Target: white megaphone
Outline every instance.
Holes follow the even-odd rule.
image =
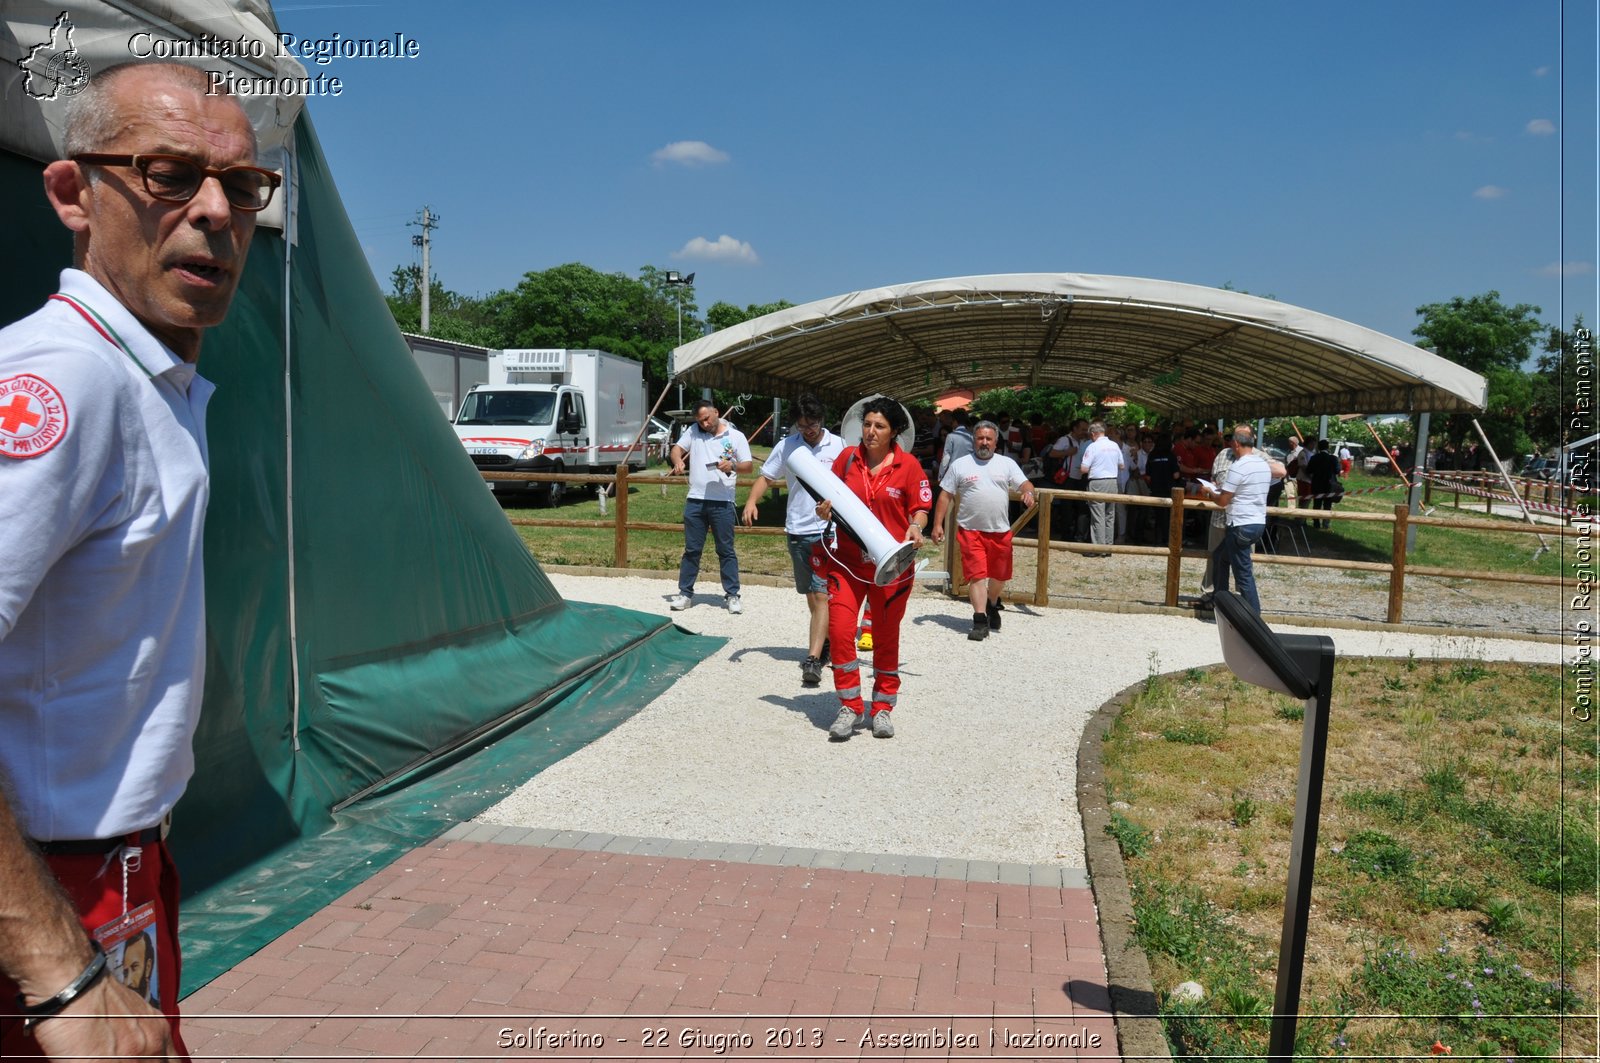
[[[834,517],[848,526],[864,546],[875,567],[874,583],[881,587],[895,581],[913,564],[917,548],[914,542],[897,542],[882,523],[848,487],[805,446],[796,446],[787,457],[787,471],[800,481],[814,497],[831,502]]]

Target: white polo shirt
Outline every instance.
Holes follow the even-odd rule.
[[[192,739],[200,710],[205,642],[201,538],[209,489],[204,415],[214,387],[164,346],[88,274],[70,268],[61,274],[61,291],[100,319],[93,324],[69,303],[53,299],[33,314],[0,331],[0,638],[0,772],[9,783],[21,831],[36,840],[108,838],[156,825],[179,799],[193,770]]]
[[[798,479],[788,479],[787,488],[789,497],[786,510],[785,529],[788,534],[799,536],[821,535],[827,524],[815,515],[817,501]],[[808,446],[797,429],[785,437],[764,462],[760,469],[761,475],[772,481],[786,479],[788,457],[796,448]],[[824,428],[822,437],[815,447],[807,447],[824,467],[831,470],[834,461],[844,448],[843,439]]]
[[[1115,479],[1123,463],[1120,445],[1103,435],[1089,442],[1075,458],[1075,473],[1090,480],[1103,479]]]
[[[717,467],[721,460],[728,457],[736,464],[753,460],[745,436],[725,420],[719,420],[717,433],[706,433],[695,423],[688,424],[680,436],[679,444],[686,452],[685,463],[689,481],[688,499],[734,502],[737,472],[721,473]]]

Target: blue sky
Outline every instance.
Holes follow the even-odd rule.
[[[1355,3],[909,3],[575,3],[408,0],[354,5],[290,0],[275,5],[282,29],[305,37],[410,35],[421,49],[415,60],[340,60],[320,69],[344,80],[342,96],[312,99],[309,109],[354,224],[379,278],[417,259],[408,225],[426,203],[443,219],[431,249],[434,274],[448,288],[476,295],[514,286],[523,273],[572,261],[632,275],[644,264],[696,272],[698,303],[804,302],[865,287],[966,274],[1048,271],[1135,275],[1247,289],[1409,339],[1417,305],[1497,289],[1506,301],[1540,305],[1545,322],[1596,321],[1595,5],[1552,0]]]

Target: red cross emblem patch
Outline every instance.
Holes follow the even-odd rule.
[[[68,424],[67,408],[61,393],[46,380],[31,374],[21,374],[0,380],[0,455],[12,458],[33,458],[45,453],[54,447],[66,435]]]

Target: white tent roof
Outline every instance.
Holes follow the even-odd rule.
[[[269,0],[5,0],[0,6],[0,148],[43,162],[60,158],[64,104],[71,88],[61,89],[61,80],[76,71],[91,74],[118,64],[163,57],[242,78],[304,79],[307,71],[280,43]],[[302,95],[275,93],[237,96],[255,128],[261,164],[294,176],[290,157],[294,125],[303,105]],[[282,228],[285,196],[278,196],[257,223]],[[226,42],[227,55],[196,54],[218,42]],[[64,15],[69,25],[57,27]]]
[[[1105,396],[1115,394],[1171,415],[1201,418],[1265,416],[1314,410],[1377,412],[1454,411],[1482,408],[1486,387],[1483,377],[1411,344],[1337,318],[1249,294],[1147,278],[1058,273],[975,276],[925,281],[853,292],[752,319],[676,348],[671,372],[689,382],[781,396],[808,389],[842,401],[880,390],[902,399],[931,397],[951,389],[1053,385]]]

